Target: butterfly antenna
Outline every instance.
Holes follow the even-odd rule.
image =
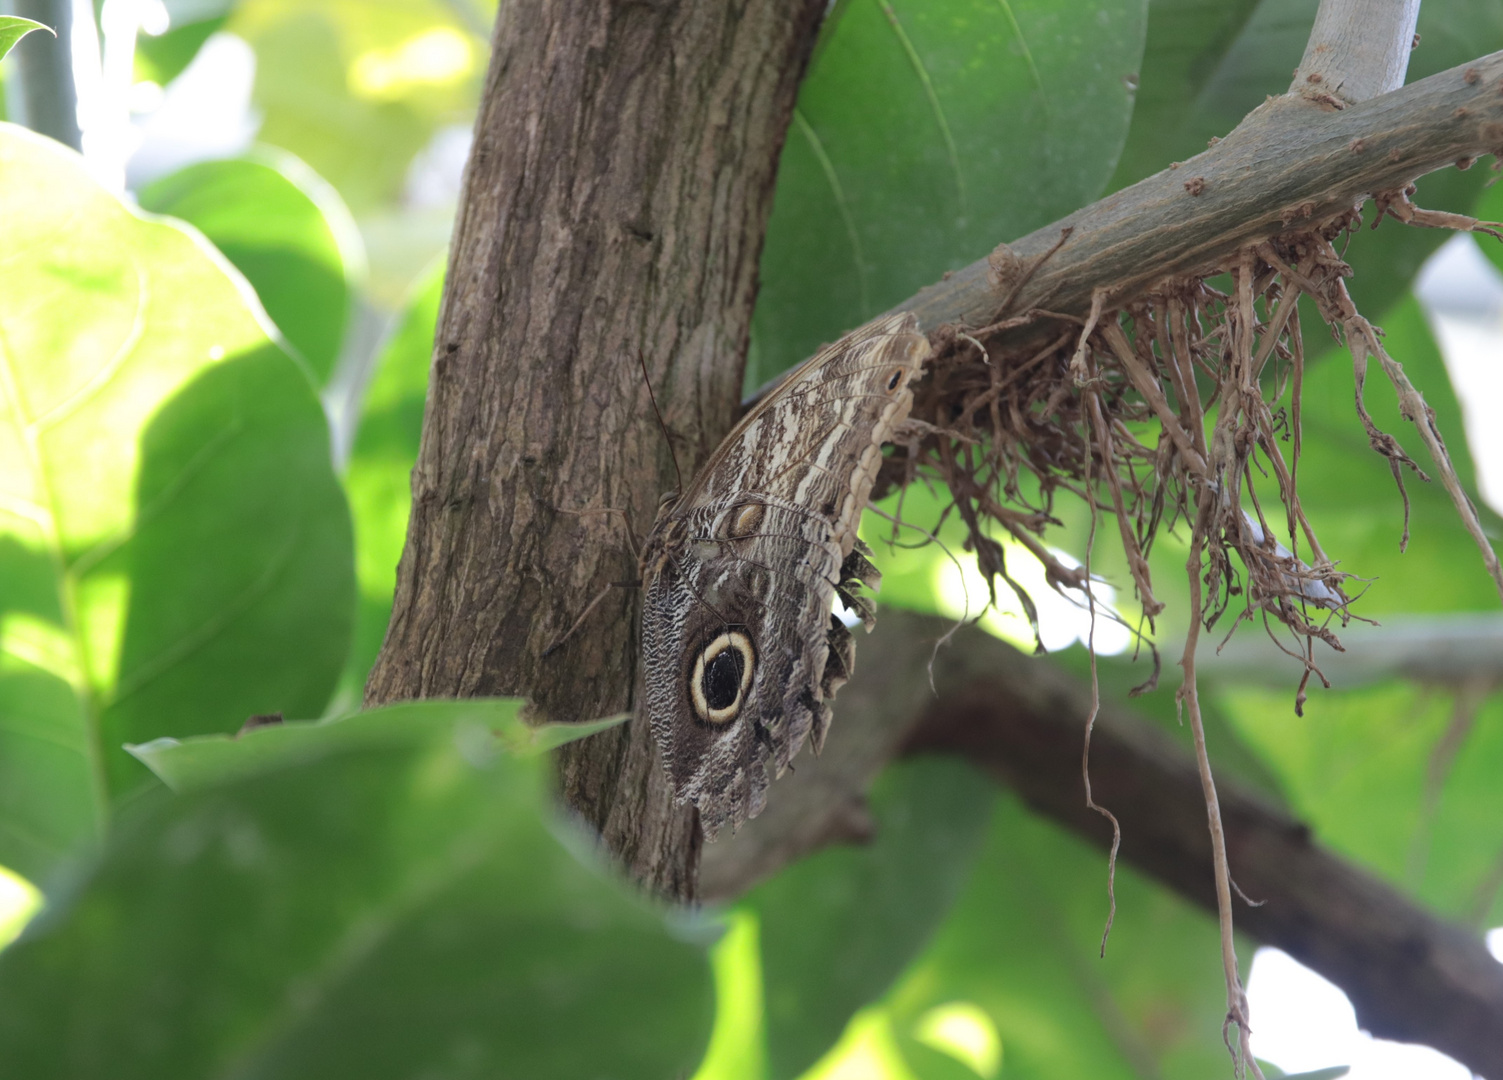
[[[670,433],[657,402],[645,364],[645,355],[640,349],[638,355],[639,363],[648,394],[674,464],[677,483],[677,489],[680,493],[684,490],[682,475],[673,445]]]

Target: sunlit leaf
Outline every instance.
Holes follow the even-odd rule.
[[[60,851],[104,822],[111,799],[148,776],[119,746],[164,735],[233,730],[251,713],[319,715],[343,659],[351,617],[352,573],[348,513],[332,472],[325,420],[304,372],[268,339],[243,284],[202,242],[170,224],[142,220],[90,179],[77,156],[21,128],[0,127],[0,214],[7,228],[6,256],[0,266],[0,636],[0,862],[38,879]]]
[[[327,381],[341,347],[353,291],[364,273],[364,256],[358,231],[335,191],[304,164],[285,152],[264,148],[247,157],[194,164],[150,184],[137,195],[145,210],[177,217],[197,227],[251,283],[272,321],[308,364],[318,384]]]
[[[692,1080],[766,1080],[766,1054],[763,1007],[763,991],[758,924],[755,912],[745,906],[727,913],[727,932],[714,946],[712,953],[716,991],[716,1014],[709,1047]]]
[[[1146,12],[1145,0],[1092,0],[1088,3],[957,0],[917,4],[904,0],[855,0],[838,7],[804,83],[780,163],[775,202],[763,256],[749,380],[759,383],[924,285],[1095,198],[1112,172],[1130,117]]]
[[[233,1075],[283,1080],[433,1076],[615,1077],[654,1080],[684,1074],[703,1051],[712,1001],[703,950],[618,882],[580,861],[559,838],[541,762],[523,762],[468,743],[457,733],[425,747],[350,748],[317,761],[183,796],[154,791],[122,814],[98,863],[0,958],[0,1071],[9,1076],[120,1080]]]
[[[404,746],[434,739],[435,734],[454,730],[476,740],[476,748],[494,743],[517,757],[536,755],[625,722],[626,714],[586,723],[530,725],[520,718],[521,699],[469,699],[408,702],[321,721],[292,721],[266,724],[236,735],[206,735],[182,740],[163,738],[127,749],[175,791],[191,791],[356,748],[371,746]]]

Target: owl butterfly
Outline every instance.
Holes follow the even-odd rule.
[[[829,702],[852,671],[854,644],[850,632],[831,610],[836,595],[871,628],[873,607],[860,586],[876,589],[881,579],[856,531],[882,459],[881,448],[910,411],[912,381],[931,351],[914,315],[904,314],[878,319],[814,355],[742,419],[681,493],[665,498],[643,550],[642,701],[678,801],[696,804],[706,838],[761,812],[770,781],[781,775],[808,737],[818,753],[831,719]]]

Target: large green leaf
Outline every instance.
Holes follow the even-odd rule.
[[[272,320],[307,363],[319,385],[329,378],[342,344],[353,292],[364,273],[364,256],[358,231],[336,192],[302,162],[286,152],[264,148],[247,157],[194,164],[148,185],[138,195],[142,208],[186,220],[204,233],[250,282]]]
[[[340,696],[358,702],[365,681],[379,651],[391,613],[396,581],[396,570],[405,539],[411,499],[411,472],[417,460],[436,324],[444,279],[443,261],[435,261],[419,279],[377,361],[375,375],[364,399],[345,479],[355,524],[357,576],[361,593],[355,635]]]
[[[195,237],[170,224],[142,220],[90,179],[77,156],[18,127],[0,127],[0,217],[7,231],[0,265],[0,591],[0,861],[32,877],[44,874],[61,851],[105,822],[111,799],[148,775],[118,747],[164,735],[233,730],[251,713],[319,714],[345,655],[352,612],[351,542],[347,509],[332,472],[325,419],[306,375],[266,335],[244,283]]]
[[[760,925],[769,1075],[776,1079],[798,1075],[833,1044],[855,1011],[879,998],[924,944],[963,886],[981,840],[991,801],[991,785],[963,764],[950,760],[924,759],[889,768],[872,791],[876,838],[866,846],[831,848],[789,868],[755,890],[745,901]]]
[[[1025,0],[942,0],[917,5],[906,0],[852,0],[836,9],[800,94],[780,165],[774,210],[766,237],[748,378],[755,384],[800,360],[828,341],[953,269],[1094,199],[1110,175],[1126,133],[1143,40],[1146,0]]]
[[[628,714],[582,723],[530,725],[520,718],[521,699],[471,698],[407,702],[320,721],[296,721],[261,725],[235,735],[209,735],[180,740],[166,737],[126,748],[175,791],[191,791],[348,750],[372,746],[410,745],[433,738],[435,732],[462,730],[484,734],[481,744],[492,742],[516,756],[532,756],[624,723]]]
[[[576,859],[551,816],[542,763],[501,756],[458,731],[422,747],[359,747],[247,780],[180,796],[154,791],[121,815],[99,860],[0,959],[0,1072],[7,1076],[115,1080],[230,1076],[279,1080],[443,1076],[664,1078],[685,1073],[703,1050],[711,1002],[703,950],[613,879]]]
[[[1151,0],[1141,74],[1127,140],[1109,186],[1112,190],[1125,187],[1205,148],[1206,135],[1184,131],[1194,114],[1194,104],[1207,83],[1228,60],[1232,46],[1259,5],[1259,0]]]

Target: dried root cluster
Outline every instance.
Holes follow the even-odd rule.
[[[1227,263],[1123,301],[1100,289],[1086,318],[1032,309],[976,331],[942,330],[929,378],[919,385],[901,451],[887,461],[878,488],[937,478],[953,496],[944,514],[958,513],[994,594],[998,580],[1011,587],[1038,628],[1030,597],[1008,573],[997,528],[1012,536],[1041,560],[1051,587],[1090,591],[1090,566],[1064,566],[1041,541],[1061,490],[1082,498],[1091,510],[1092,540],[1101,513],[1113,518],[1147,624],[1164,608],[1154,595],[1147,553],[1159,532],[1184,521],[1191,535],[1187,566],[1191,613],[1179,699],[1189,717],[1211,833],[1228,1004],[1224,1037],[1238,1067],[1262,1078],[1250,1049],[1247,999],[1240,982],[1232,932],[1231,877],[1198,701],[1194,660],[1200,633],[1228,615],[1227,636],[1243,621],[1258,621],[1281,647],[1304,664],[1296,706],[1317,669],[1315,639],[1341,649],[1333,627],[1347,624],[1358,583],[1324,550],[1300,502],[1301,408],[1305,365],[1299,300],[1303,297],[1353,357],[1355,412],[1373,450],[1388,461],[1404,501],[1403,543],[1409,535],[1405,472],[1429,479],[1392,434],[1378,429],[1363,401],[1371,362],[1379,364],[1503,595],[1503,573],[1452,465],[1432,410],[1382,343],[1382,334],[1357,311],[1344,282],[1351,273],[1336,244],[1362,221],[1357,211],[1243,248]],[[1412,188],[1376,197],[1377,212],[1409,224],[1494,232],[1474,219],[1422,210],[1409,203]],[[1082,767],[1086,804],[1110,819],[1114,832],[1112,866],[1121,834],[1115,817],[1091,798],[1089,755],[1092,715],[1086,726]]]
[[[1353,355],[1356,416],[1373,450],[1388,460],[1402,495],[1406,471],[1429,478],[1392,435],[1377,428],[1363,401],[1370,362],[1380,365],[1503,594],[1503,574],[1453,467],[1431,410],[1383,345],[1381,333],[1358,312],[1344,283],[1351,271],[1336,249],[1346,231],[1362,224],[1357,212],[1242,249],[1231,261],[1193,278],[1171,280],[1123,305],[1100,289],[1086,318],[1033,309],[976,331],[942,330],[930,377],[918,386],[904,450],[889,461],[884,478],[888,486],[933,477],[945,483],[985,576],[1012,587],[1031,616],[1032,602],[1007,571],[998,527],[1038,556],[1055,588],[1089,589],[1086,568],[1063,565],[1042,542],[1059,492],[1070,492],[1113,519],[1148,624],[1164,607],[1155,597],[1147,555],[1157,533],[1182,521],[1188,526],[1198,594],[1195,622],[1209,629],[1227,615],[1226,635],[1245,619],[1259,622],[1316,677],[1315,638],[1341,648],[1333,629],[1353,618],[1349,602],[1360,588],[1322,546],[1301,504],[1298,487],[1304,354],[1298,301],[1303,295]],[[1378,212],[1414,224],[1484,230],[1474,219],[1420,210],[1400,191],[1379,197]],[[1404,498],[1404,543],[1408,533],[1408,497]]]

